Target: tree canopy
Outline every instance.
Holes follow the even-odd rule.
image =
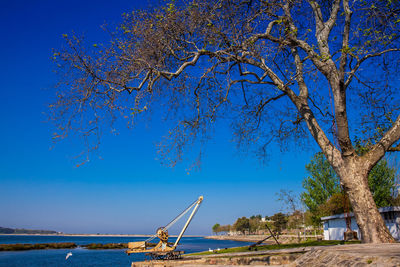
[[[373,195],[374,200],[377,206],[380,207],[391,206],[393,202],[394,193],[396,189],[396,179],[395,181],[396,174],[396,170],[388,166],[388,162],[384,159],[377,163],[374,167],[369,174],[368,179],[368,183],[370,188]]]
[[[303,181],[302,185],[305,190],[301,195],[301,199],[308,209],[313,212],[317,210],[319,206],[325,203],[332,195],[341,192],[339,179],[331,166],[322,153],[316,153],[310,163],[305,166],[306,169],[310,176],[306,177]]]
[[[286,229],[287,225],[288,219],[286,215],[280,212],[278,213],[277,213],[272,216],[271,215],[271,220],[273,220],[273,225],[275,229],[278,233],[281,233],[283,229]]]
[[[250,223],[249,219],[245,217],[240,217],[242,218],[238,218],[236,222],[234,224],[234,228],[235,230],[243,233],[244,235],[246,231],[250,231]]]
[[[276,141],[286,150],[290,140],[296,140],[296,144],[308,144],[307,137],[312,137],[344,184],[365,242],[388,242],[393,240],[377,210],[366,180],[368,173],[387,151],[398,151],[400,134],[400,100],[398,87],[399,43],[399,1],[352,1],[348,0],[316,1],[286,1],[280,0],[260,1],[232,0],[171,2],[156,9],[130,12],[123,15],[123,22],[114,30],[110,30],[110,41],[103,44],[86,44],[81,36],[65,34],[66,48],[54,52],[61,79],[57,101],[52,106],[52,117],[58,128],[55,137],[63,137],[73,130],[83,135],[91,148],[98,146],[97,138],[91,139],[117,118],[125,118],[130,122],[138,115],[162,108],[175,124],[160,147],[162,155],[173,164],[180,160],[185,149],[196,140],[207,140],[217,121],[223,119],[231,123],[235,139],[239,145],[251,146],[260,158],[264,158],[271,142]],[[356,154],[353,142],[356,134],[370,145],[368,152],[361,156]]]
[[[326,216],[344,212],[344,201],[347,201],[340,186],[340,180],[327,160],[322,153],[316,153],[309,164],[306,165],[306,169],[310,176],[303,179],[303,187],[305,190],[301,195],[301,199],[311,213],[314,224],[319,224],[321,216]],[[396,170],[389,166],[386,159],[382,159],[372,169],[368,176],[368,184],[377,207],[391,206],[393,202],[394,198]],[[362,147],[358,147],[359,154],[366,150]],[[350,202],[347,207],[348,212],[351,208]]]
[[[219,231],[220,233],[220,229],[221,225],[218,223],[217,223],[212,227],[212,231],[216,234],[218,234]]]

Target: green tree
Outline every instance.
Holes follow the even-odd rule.
[[[172,2],[158,8],[125,13],[120,26],[114,31],[107,29],[111,39],[102,45],[88,45],[80,36],[64,35],[66,42],[65,48],[54,52],[61,80],[58,87],[60,91],[51,107],[51,116],[57,127],[55,138],[69,136],[71,131],[82,134],[90,149],[99,145],[98,136],[117,118],[126,118],[130,123],[136,116],[154,110],[168,114],[173,124],[161,148],[161,157],[171,160],[171,165],[182,159],[182,153],[196,141],[207,141],[220,120],[227,120],[233,127],[235,139],[242,145],[254,145],[258,156],[264,159],[271,142],[275,141],[287,149],[289,141],[296,140],[296,144],[308,144],[306,137],[311,137],[322,151],[346,188],[364,242],[389,242],[394,241],[378,211],[368,184],[368,173],[388,151],[400,151],[400,97],[396,83],[399,79],[398,62],[400,48],[399,1],[361,1],[335,0],[297,1],[200,0]],[[353,130],[372,146],[364,156],[359,156],[354,148]]]
[[[396,189],[396,169],[390,166],[385,158],[383,158],[373,167],[368,176],[368,184],[373,196],[375,202],[378,208],[379,207],[389,206],[393,204],[394,192]],[[370,142],[363,145],[360,139],[356,138],[355,145],[356,150],[359,155],[362,156],[366,155],[370,149]]]
[[[303,214],[299,211],[298,210],[288,216],[287,227],[290,229],[295,229],[297,230],[302,222],[302,216]]]
[[[326,202],[320,205],[317,210],[313,213],[314,217],[313,218],[314,222],[320,223],[320,218],[324,216],[328,216],[336,214],[344,213],[345,211],[345,205],[346,205],[349,212],[351,211],[351,206],[349,201],[348,198],[345,198],[344,194],[340,192],[336,193],[335,193],[331,196],[329,198]],[[347,203],[344,202],[347,201]]]
[[[302,185],[305,190],[301,195],[301,200],[311,212],[316,212],[319,206],[325,203],[332,195],[341,191],[339,179],[331,166],[327,160],[323,153],[319,152],[320,153],[316,153],[310,163],[305,166],[307,172],[310,175],[303,180]]]
[[[378,164],[374,166],[374,167],[369,174],[368,179],[368,183],[372,193],[375,202],[378,207],[383,207],[392,205],[393,195],[395,188],[396,169],[389,167],[386,159],[382,159]]]
[[[302,200],[312,214],[314,224],[318,225],[322,216],[332,215],[336,213],[340,213],[344,212],[343,201],[344,197],[340,187],[340,181],[333,169],[329,164],[325,157],[322,153],[316,153],[310,163],[306,165],[306,169],[310,175],[303,180],[303,187],[305,190],[301,195]],[[373,196],[374,201],[378,207],[382,207],[391,205],[393,197],[393,192],[395,188],[395,178],[396,170],[389,166],[386,159],[382,159],[372,169],[368,176],[368,184]],[[367,148],[357,145],[357,152],[361,155],[366,154]],[[348,208],[352,208],[349,202]]]
[[[270,217],[273,221],[273,225],[275,229],[278,233],[279,233],[283,232],[281,231],[287,228],[287,224],[288,220],[286,215],[280,212],[275,214],[271,217]]]
[[[261,215],[256,215],[258,216],[251,216],[249,220],[250,232],[251,233],[255,233],[259,230],[264,229],[265,227],[261,220]]]
[[[314,216],[313,212],[312,214],[309,210],[306,210],[304,214],[305,220],[305,225],[310,226],[317,226],[315,222]]]
[[[223,225],[221,226],[220,227],[220,232],[223,232],[227,233],[227,232],[231,231],[232,227],[231,225]]]
[[[242,232],[244,235],[245,233],[245,232],[250,230],[250,224],[249,219],[245,217],[240,217],[242,218],[238,218],[234,225],[234,229],[237,231]]]
[[[216,234],[218,234],[219,231],[220,233],[220,229],[221,225],[217,223],[212,227],[212,231]]]
[[[256,219],[261,220],[262,216],[260,214],[258,215],[253,215],[249,218],[252,219]]]

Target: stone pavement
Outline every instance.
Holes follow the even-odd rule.
[[[357,266],[357,267],[366,266],[373,267],[400,266],[400,246],[399,242],[394,244],[366,244],[344,245],[340,245],[313,249],[295,260],[295,261],[286,266],[295,267],[299,266],[306,267],[312,267],[316,266],[325,267],[348,266],[350,267]]]
[[[400,242],[393,244],[358,244],[348,245],[326,246],[310,247],[289,249],[262,251],[241,252],[237,253],[216,254],[204,256],[188,256],[181,260],[163,261],[133,262],[131,266],[183,266],[190,267],[213,266],[234,266],[243,265],[260,266],[311,267],[334,267],[339,266],[360,267],[364,266],[373,267],[400,266]]]

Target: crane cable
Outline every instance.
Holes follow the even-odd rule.
[[[182,212],[180,214],[164,227],[162,227],[165,231],[169,229],[171,227],[181,218],[194,206],[195,206],[198,201],[199,200],[196,200],[187,208]],[[148,239],[144,241],[147,242],[151,241],[157,237],[157,234],[155,234]]]

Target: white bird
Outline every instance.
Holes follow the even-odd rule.
[[[72,252],[68,252],[70,253],[67,253],[66,257],[66,261],[71,255],[72,257]]]

